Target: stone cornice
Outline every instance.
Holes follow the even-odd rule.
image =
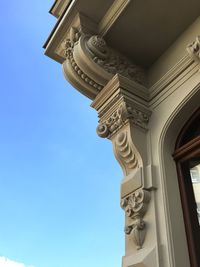
[[[126,83],[126,88],[130,87],[130,92],[137,97],[139,102],[143,101],[147,102],[147,106],[151,106],[159,102],[160,97],[168,91],[169,86],[179,80],[186,71],[192,68],[192,66],[200,63],[199,54],[199,38],[187,47],[187,54],[153,85],[149,87],[145,71],[140,67],[136,65],[118,52],[107,46],[103,38],[96,34],[98,31],[98,26],[82,14],[76,13],[75,17],[65,25],[65,29],[60,28],[59,39],[58,37],[57,43],[49,43],[47,51],[55,51],[55,59],[63,63],[63,69],[66,79],[77,89],[83,94],[93,100],[102,90],[104,86],[111,81],[116,74],[120,74],[119,82],[124,78],[123,83]],[[77,36],[74,40],[73,34]]]
[[[149,100],[151,100],[153,99],[162,91],[173,81],[174,81],[192,64],[192,60],[190,56],[187,54],[185,54],[184,57],[183,57],[171,68],[154,84],[149,88]]]
[[[66,37],[71,27],[81,27],[89,33],[94,32],[99,35],[103,36],[110,30],[113,25],[121,15],[126,8],[130,2],[130,0],[114,0],[112,4],[105,14],[98,23],[94,23],[92,19],[90,19],[81,12],[79,8],[80,0],[56,0],[49,12],[58,17],[58,20],[50,35],[44,45],[45,50],[45,54],[60,63],[64,62],[65,58],[61,52],[60,54],[60,49],[62,46],[63,41]],[[80,17],[79,23],[74,23],[77,17]],[[62,11],[61,14],[58,12]]]
[[[69,3],[73,1],[71,0],[55,0],[55,1],[49,12],[57,18],[59,18],[61,16],[65,9],[67,7],[71,4]]]
[[[73,27],[78,29],[82,31],[80,32],[94,34],[97,32],[97,26],[93,21],[83,14],[82,13],[78,13],[76,9],[77,1],[75,0],[71,2],[71,8],[67,9],[66,11],[59,19],[43,47],[45,48],[45,54],[61,64],[65,61],[66,58],[64,54],[64,45],[65,41],[69,38],[70,29]]]
[[[93,100],[112,79],[116,74],[120,74],[120,76],[126,78],[126,87],[130,87],[130,92],[137,97],[136,102],[147,102],[147,106],[151,107],[157,105],[165,93],[169,91],[170,86],[179,81],[186,72],[191,69],[195,73],[194,66],[200,63],[199,49],[200,45],[199,37],[187,47],[187,54],[168,70],[163,76],[159,76],[157,80],[155,80],[153,85],[149,86],[148,81],[150,70],[145,70],[124,56],[107,45],[102,36],[104,36],[112,27],[115,22],[123,12],[130,2],[129,0],[115,0],[103,17],[97,24],[81,13],[77,13],[77,7],[78,1],[72,1],[71,6],[62,17],[57,27],[46,45],[46,54],[63,64],[63,71],[66,78],[71,84],[83,94]],[[74,40],[73,34],[77,36]]]
[[[98,26],[98,31],[101,36],[105,36],[106,32],[107,33],[118,18],[126,8],[131,1],[132,0],[115,0],[106,13],[100,22]]]
[[[187,54],[174,66],[160,79],[152,86],[148,89],[149,93],[149,106],[153,109],[157,106],[170,94],[178,88],[185,82],[192,77],[197,73],[199,73],[199,64],[195,61]]]

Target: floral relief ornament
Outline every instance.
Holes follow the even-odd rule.
[[[144,219],[143,221],[143,216],[144,216],[147,210],[148,204],[150,200],[150,194],[147,190],[141,189],[137,191],[122,199],[121,202],[121,206],[124,210],[127,218],[127,223],[125,227],[125,232],[127,235],[131,235],[136,246],[138,250],[141,249],[145,239],[146,233],[146,225]]]
[[[101,36],[97,35],[92,35],[87,42],[87,44],[88,48],[91,53],[91,56],[94,62],[100,66],[108,72],[112,74],[114,74],[118,73],[134,81],[144,85],[145,83],[145,73],[143,69],[137,65],[128,60],[127,58],[108,47],[105,41]]]
[[[195,41],[193,43],[189,44],[187,48],[187,52],[189,53],[190,57],[194,59],[197,63],[200,63],[200,36],[197,36]]]
[[[69,38],[65,40],[64,45],[64,53],[66,58],[70,63],[73,69],[76,73],[84,82],[93,87],[99,91],[103,88],[102,85],[101,85],[97,83],[87,75],[85,74],[83,70],[81,70],[79,66],[77,64],[73,56],[75,44],[76,46],[81,36],[81,32],[76,28],[73,27],[70,29]]]
[[[123,126],[129,118],[135,125],[136,125],[144,129],[147,129],[147,125],[149,121],[149,115],[141,111],[136,109],[129,106],[124,103],[122,103],[118,109],[105,121],[104,122],[100,122],[97,128],[97,133],[100,137],[104,138],[108,138]]]

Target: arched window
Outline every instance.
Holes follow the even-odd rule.
[[[183,211],[186,232],[191,265],[191,267],[200,267],[200,107],[192,116],[185,125],[181,131],[179,135],[176,143],[174,155],[173,155],[176,162],[178,177],[179,186]]]

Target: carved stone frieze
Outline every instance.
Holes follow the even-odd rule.
[[[200,36],[197,36],[196,40],[192,43],[188,45],[187,50],[187,51],[192,59],[198,63],[200,63]]]
[[[114,75],[118,73],[129,79],[134,81],[140,84],[145,84],[145,74],[144,70],[140,67],[132,63],[131,61],[108,46],[103,38],[97,35],[88,34],[84,33],[80,30],[75,27],[71,27],[67,39],[63,41],[64,52],[66,59],[63,64],[63,70],[66,78],[79,90],[90,98],[94,98],[99,93],[109,80],[111,80]]]
[[[91,36],[87,43],[87,45],[91,53],[93,61],[96,63],[109,73],[114,74],[118,73],[132,80],[141,84],[145,84],[145,74],[143,69],[133,63],[125,57],[108,47],[104,39],[97,35],[93,35],[95,36]]]
[[[100,137],[105,138],[109,138],[117,131],[126,123],[128,119],[132,121],[130,122],[144,129],[147,129],[147,125],[149,121],[150,114],[142,111],[136,108],[131,107],[124,103],[122,103],[119,107],[108,119],[104,121],[100,121],[100,122],[97,128],[97,133]]]
[[[145,239],[146,233],[146,224],[143,218],[147,210],[148,204],[150,200],[150,194],[147,190],[141,189],[134,192],[121,200],[121,206],[124,210],[127,218],[126,221],[125,232],[127,235],[131,235],[135,244],[137,248],[137,249],[141,249]]]

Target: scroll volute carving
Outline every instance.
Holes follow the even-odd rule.
[[[146,85],[146,77],[145,70],[132,62],[127,58],[107,45],[104,39],[100,35],[91,33],[90,31],[83,31],[81,25],[78,27],[71,27],[68,34],[66,39],[63,41],[62,46],[64,51],[62,52],[66,59],[63,63],[63,71],[65,76],[67,80],[71,83],[82,93],[91,99],[94,99],[108,82],[118,73],[129,79],[142,85]]]
[[[144,217],[147,211],[150,198],[150,192],[144,189],[144,186],[141,182],[140,188],[132,190],[132,192],[125,196],[121,196],[121,207],[124,209],[126,217],[125,232],[126,235],[131,237],[136,246],[137,250],[142,249],[145,240],[147,229],[147,224],[144,219]],[[123,170],[125,178],[130,176],[133,181],[137,172],[139,168],[143,170],[143,163],[142,158],[138,150],[135,145],[135,143],[138,143],[138,140],[134,140],[134,128],[131,121],[128,121],[126,125],[125,125],[111,138],[113,143],[114,151],[116,158],[121,166]],[[141,142],[144,141],[141,137]]]
[[[97,133],[100,137],[104,138],[108,138],[112,141],[114,150],[115,156],[122,168],[125,177],[129,175],[132,172],[138,169],[143,167],[142,158],[138,150],[135,145],[136,144],[141,141],[141,133],[139,136],[140,140],[136,140],[135,135],[136,129],[141,129],[142,132],[146,132],[149,119],[150,113],[141,111],[141,110],[132,107],[127,103],[122,101],[118,108],[110,113],[107,119],[102,119],[99,124],[97,128]]]
[[[142,167],[142,159],[135,145],[134,144],[134,134],[133,136],[134,131],[130,123],[127,123],[123,128],[112,137],[113,147],[115,155],[115,156],[123,170],[124,176],[128,176],[130,173],[135,171],[140,167]]]

